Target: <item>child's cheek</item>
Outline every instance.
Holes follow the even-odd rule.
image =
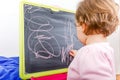
[[[83,32],[81,27],[78,27],[77,30],[77,36],[81,43],[85,44],[86,42],[86,36]]]

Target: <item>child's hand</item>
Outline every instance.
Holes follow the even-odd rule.
[[[77,50],[72,50],[68,53],[72,56],[75,57],[75,56],[77,52]]]

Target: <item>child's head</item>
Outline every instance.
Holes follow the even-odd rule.
[[[86,26],[83,32],[87,35],[99,34],[103,34],[106,38],[108,36],[115,31],[116,27],[117,26],[119,22],[118,15],[118,5],[113,1],[115,0],[83,0],[83,1],[79,3],[78,8],[76,11],[76,19],[77,25],[78,23],[80,27],[81,26],[84,24]]]

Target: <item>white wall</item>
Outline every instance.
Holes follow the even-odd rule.
[[[0,5],[0,56],[17,56],[19,52],[19,46],[18,48],[19,40],[19,0],[1,0]]]
[[[120,36],[119,38],[120,34],[120,26],[112,35],[108,37],[108,40],[113,48],[114,48],[115,54],[115,58],[116,68],[116,72],[120,74]]]
[[[1,0],[0,5],[0,56],[7,56],[5,57],[18,56],[19,54],[19,4],[20,0]],[[45,4],[59,7],[64,8],[71,10],[75,10],[76,8],[76,4],[81,0],[28,0],[34,2],[41,3]],[[116,33],[115,33],[108,39],[115,50],[116,61],[117,67],[117,72],[120,73],[120,62],[119,64],[120,58],[120,39],[119,34],[120,36],[120,30],[117,30]],[[116,0],[116,2],[120,4],[120,0]]]
[[[119,25],[117,30],[110,36],[109,36],[108,40],[113,48],[114,48],[115,54],[115,60],[116,68],[116,72],[120,74],[120,25]],[[118,2],[120,7],[120,1],[120,0],[116,0],[117,4]],[[119,9],[119,18],[120,16],[120,8]]]
[[[30,0],[28,1],[38,2],[36,3],[41,3],[54,6],[63,8],[71,10],[75,10],[76,8],[76,4],[81,0]]]

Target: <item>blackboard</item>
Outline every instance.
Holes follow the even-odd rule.
[[[23,44],[22,48],[24,48],[22,52],[21,63],[24,68],[23,70],[24,74],[30,74],[35,73],[48,71],[55,70],[63,69],[68,67],[73,58],[68,54],[71,49],[78,49],[83,46],[82,45],[78,40],[76,34],[75,22],[75,18],[74,13],[60,10],[58,11],[54,11],[50,8],[43,7],[24,3],[23,6],[23,25],[23,31],[22,31],[24,36],[22,36],[24,41],[23,40],[22,46]],[[47,72],[44,74],[49,75]],[[41,76],[41,74],[38,75]],[[32,76],[34,76],[33,74]]]

